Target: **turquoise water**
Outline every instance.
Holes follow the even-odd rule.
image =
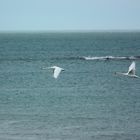
[[[140,33],[136,33],[132,32],[128,33],[103,33],[98,33],[8,33],[0,34],[0,139],[3,140],[94,140],[136,140],[140,139],[140,79],[136,79],[120,76],[116,76],[114,72],[126,72],[132,60],[110,60],[106,61],[102,60],[88,60],[80,59],[86,56],[97,57],[108,56],[140,56]],[[44,67],[54,65],[60,66],[65,69],[56,80],[52,76],[52,71],[41,69]],[[136,58],[136,72],[140,77],[140,60]]]

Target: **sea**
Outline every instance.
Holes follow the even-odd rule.
[[[130,65],[134,60],[136,63],[136,74],[140,77],[140,32],[36,32],[10,33],[0,33],[0,140],[140,140],[140,78],[133,78],[114,74],[117,72],[127,72]],[[53,76],[53,71],[50,69],[43,69],[51,66],[58,66],[64,69],[56,80]]]

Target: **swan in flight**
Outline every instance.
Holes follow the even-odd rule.
[[[57,79],[61,71],[64,71],[64,69],[57,66],[51,66],[53,67],[42,68],[45,69],[53,69],[53,76],[56,80]]]
[[[118,74],[123,75],[136,78],[140,78],[140,77],[135,74],[136,68],[135,69],[136,65],[134,61],[133,61],[129,67],[128,72],[127,73],[123,73],[117,72],[115,73]]]

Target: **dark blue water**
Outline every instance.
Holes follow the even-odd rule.
[[[6,33],[0,34],[0,139],[5,140],[94,140],[140,140],[140,79],[131,78],[122,76],[118,76],[113,73],[118,72],[127,72],[128,68],[132,61],[127,59],[119,60],[109,60],[105,61],[95,60],[88,61],[80,58],[84,56],[98,57],[107,56],[129,56],[140,56],[140,33],[129,32],[131,33]],[[53,77],[52,70],[44,70],[41,68],[54,65],[60,66],[65,69],[56,80]],[[140,60],[136,58],[136,72],[140,77]]]

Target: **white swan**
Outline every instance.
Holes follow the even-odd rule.
[[[57,66],[51,66],[53,67],[42,68],[45,69],[53,69],[53,76],[56,80],[57,79],[61,71],[64,71],[64,69]]]
[[[134,61],[133,61],[129,67],[129,68],[127,73],[123,73],[117,72],[115,73],[118,74],[123,75],[136,78],[140,78],[140,77],[135,74],[136,69],[136,65]]]

